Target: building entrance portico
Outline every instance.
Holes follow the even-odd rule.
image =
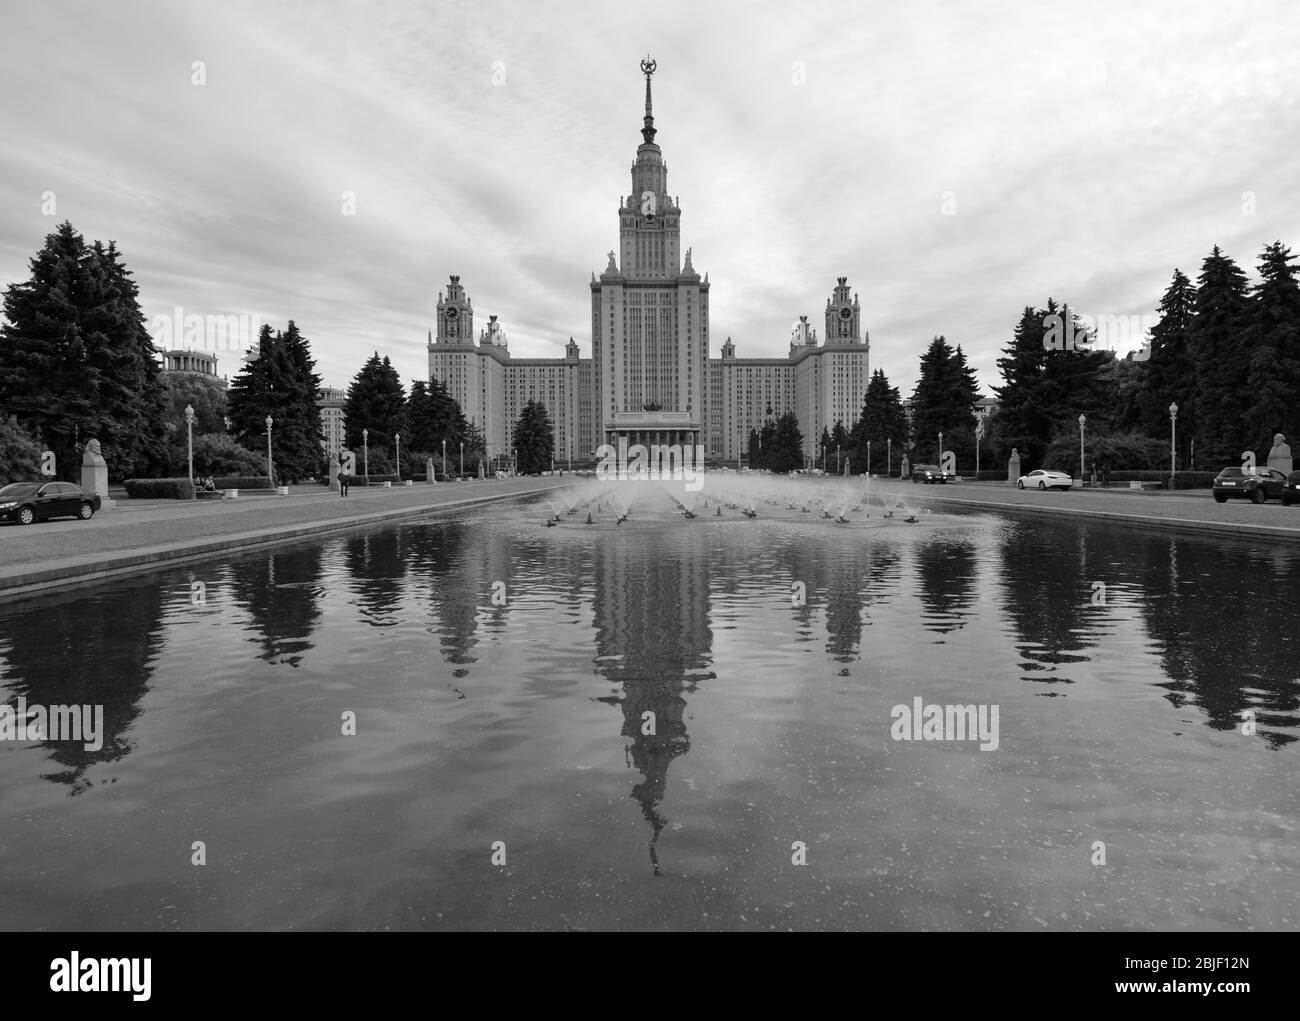
[[[693,449],[701,443],[701,425],[687,412],[659,411],[655,412],[640,412],[614,413],[612,421],[605,423],[603,442],[617,449],[621,440],[626,442],[628,448],[639,444],[648,448],[654,445],[688,447]]]

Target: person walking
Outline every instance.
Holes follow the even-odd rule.
[[[339,484],[341,498],[347,497],[348,493],[349,477],[344,470],[340,467],[337,477]]]
[[[1096,489],[1098,480],[1097,475],[1097,464],[1095,459],[1091,466],[1091,487]]]

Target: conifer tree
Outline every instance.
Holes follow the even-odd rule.
[[[113,478],[146,473],[165,463],[164,394],[151,340],[138,301],[138,289],[114,244],[89,246],[66,220],[47,236],[44,247],[30,261],[31,277],[8,286],[4,299],[5,324],[0,329],[0,406],[56,454],[59,473],[66,478],[78,478],[81,450],[89,439],[99,439]]]
[[[405,425],[406,396],[400,378],[387,356],[380,358],[376,351],[354,378],[348,390],[345,406],[345,429],[348,448],[360,451],[363,444],[362,429],[369,429],[368,441],[372,452],[390,447],[395,434],[402,432]]]
[[[523,409],[513,431],[513,444],[518,472],[522,474],[532,474],[550,470],[554,451],[554,435],[551,421],[544,404],[531,399]]]
[[[1170,417],[1168,409],[1171,403],[1179,404],[1179,420],[1188,436],[1194,435],[1195,415],[1196,369],[1189,346],[1189,332],[1194,311],[1195,288],[1190,279],[1177,268],[1156,309],[1160,319],[1151,330],[1150,347],[1146,378],[1140,398],[1140,429],[1149,436],[1161,436],[1168,432]]]
[[[1252,354],[1246,346],[1249,305],[1245,273],[1216,246],[1204,261],[1198,283],[1188,344],[1196,369],[1196,393],[1193,401],[1197,460],[1219,466],[1240,463],[1240,453],[1252,446],[1248,418],[1253,398],[1247,387]]]
[[[875,471],[884,470],[889,451],[892,446],[896,464],[908,444],[909,432],[906,414],[898,388],[891,386],[883,370],[877,369],[873,372],[866,391],[861,412],[850,434],[850,444],[853,450],[852,468],[856,471]],[[868,441],[870,441],[870,467],[867,463]]]
[[[1275,434],[1281,432],[1291,444],[1300,441],[1296,431],[1300,426],[1300,316],[1300,287],[1297,283],[1296,257],[1278,241],[1265,247],[1260,256],[1259,269],[1261,280],[1253,289],[1249,307],[1245,346],[1251,353],[1248,369],[1248,386],[1252,401],[1247,413],[1246,449],[1256,449],[1259,462],[1265,462]]]

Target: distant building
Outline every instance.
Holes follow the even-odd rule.
[[[842,421],[847,430],[856,423],[868,379],[869,337],[861,326],[861,302],[841,276],[826,303],[824,343],[804,315],[794,324],[787,358],[740,359],[729,336],[718,358],[709,358],[709,280],[693,267],[691,249],[680,250],[681,205],[667,190],[667,167],[655,138],[650,82],[655,64],[647,59],[643,139],[631,168],[632,193],[619,197],[619,250],[609,252],[606,269],[590,280],[592,357],[584,360],[571,336],[562,359],[511,359],[502,327],[495,314],[475,342],[472,305],[457,275],[437,298],[437,329],[428,338],[429,376],[442,382],[468,418],[482,429],[490,456],[510,450],[510,431],[529,399],[544,403],[555,428],[555,460],[590,457],[600,443],[701,444],[710,458],[731,460],[747,452],[749,433],[789,411],[798,416],[806,457],[815,458],[820,433]]]
[[[339,451],[345,449],[345,418],[344,411],[346,396],[344,391],[336,388],[322,387],[318,392],[318,405],[321,417],[321,444],[324,455],[328,458],[336,456]]]
[[[190,374],[208,377],[220,385],[222,389],[226,389],[228,381],[217,373],[217,355],[202,351],[182,349],[162,351],[163,373]]]
[[[977,426],[985,424],[987,419],[996,412],[999,404],[996,398],[984,397],[978,400],[972,414]],[[914,413],[913,399],[909,397],[901,402],[909,425],[912,425]]]

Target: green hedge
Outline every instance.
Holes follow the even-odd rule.
[[[273,488],[269,476],[227,476],[225,477],[214,477],[214,483],[218,489],[241,489],[256,490]]]
[[[378,474],[372,473],[368,478],[363,475],[355,475],[350,477],[350,485],[363,486],[367,485],[374,486],[381,486],[385,482],[390,482],[395,486],[401,485],[408,480],[422,483],[427,480],[423,474],[402,475],[400,479],[396,474]]]
[[[1111,471],[1109,477],[1112,486],[1120,485],[1125,486],[1131,481],[1162,482],[1167,486],[1169,479],[1169,471],[1143,470],[1141,471]],[[1177,471],[1174,477],[1174,489],[1210,489],[1217,472],[1197,471]],[[1101,474],[1099,473],[1097,482],[1101,483]]]
[[[189,500],[193,498],[193,488],[188,478],[165,478],[161,479],[126,479],[123,484],[129,498],[134,499],[166,499]]]

